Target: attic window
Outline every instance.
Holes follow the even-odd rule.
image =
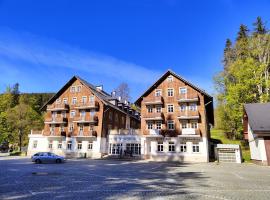
[[[173,80],[173,76],[171,75],[167,77],[167,80],[168,82],[172,82]]]
[[[77,86],[77,92],[81,92],[81,86]]]
[[[76,88],[74,87],[76,86],[72,86],[70,90],[73,94],[74,93]]]

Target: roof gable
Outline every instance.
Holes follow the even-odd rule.
[[[143,98],[144,97],[150,93],[162,82],[170,75],[171,75],[188,85],[190,86],[197,91],[198,91],[206,96],[210,98],[212,98],[206,91],[201,89],[188,81],[185,79],[181,77],[171,70],[169,70],[163,74],[157,81],[142,94],[135,102],[136,105],[140,105],[141,102]]]

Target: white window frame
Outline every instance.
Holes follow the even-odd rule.
[[[70,118],[74,118],[76,114],[76,111],[75,110],[71,110],[70,113]]]
[[[156,113],[161,113],[162,111],[162,106],[157,105],[156,108]]]
[[[63,104],[68,104],[68,98],[63,98]]]
[[[38,144],[38,140],[34,140],[33,143],[33,147],[31,148],[36,149]]]
[[[168,130],[175,130],[175,124],[174,120],[168,120],[167,122],[167,126]],[[171,128],[170,127],[171,124],[173,124],[173,129]],[[170,125],[169,126],[169,124],[170,124]]]
[[[89,150],[93,150],[93,142],[88,142],[87,150],[88,149]]]
[[[197,104],[195,103],[190,103],[189,106],[189,110],[192,111],[197,111]]]
[[[71,101],[72,105],[78,104],[77,103],[77,97],[72,97],[72,103]]]
[[[175,142],[171,141],[169,141],[168,146],[168,151],[172,153],[176,151],[175,148],[176,150]]]
[[[84,104],[88,103],[87,102],[87,96],[82,96],[82,101],[80,101]]]
[[[173,82],[173,76],[171,75],[170,74],[167,78],[168,83],[169,82]]]
[[[72,141],[68,141],[67,144],[67,150],[72,150]]]
[[[180,96],[182,94],[187,94],[187,87],[179,87],[179,92]],[[181,91],[186,91],[184,92]]]
[[[74,125],[75,124],[71,123],[69,125],[69,130],[71,133],[74,129]]]
[[[168,104],[167,107],[167,112],[169,113],[173,113],[174,111],[174,105],[172,104]],[[172,108],[172,112],[171,110]]]
[[[187,105],[188,104],[184,103],[180,105],[180,111],[183,112],[187,110]]]
[[[58,142],[57,148],[60,149],[62,149],[62,142]]]
[[[187,129],[188,127],[188,121],[186,120],[181,120],[180,125],[181,123],[181,129]],[[186,126],[185,127],[183,126],[185,123]]]
[[[50,141],[49,140],[48,149],[53,149],[53,143],[54,142]]]
[[[198,129],[198,121],[197,120],[192,120],[190,121],[190,127],[194,129]],[[196,125],[195,124],[196,124]],[[195,125],[195,126],[194,126]]]
[[[80,85],[79,84],[76,88],[76,92],[81,92],[82,86]]]
[[[167,91],[167,96],[169,97],[173,97],[174,95],[174,88],[168,88]],[[170,91],[170,92],[169,93],[169,91]],[[171,94],[171,92],[172,92],[172,93]]]
[[[56,104],[61,104],[61,98],[57,98],[59,99],[56,99]]]
[[[183,153],[187,152],[187,145],[182,143],[180,145],[180,152]]]
[[[155,96],[157,97],[162,96],[162,89],[156,89],[155,92]]]
[[[147,106],[147,112],[149,113],[153,113],[153,106]]]
[[[77,148],[78,150],[82,150],[82,142],[78,142],[77,144]]]
[[[75,86],[71,86],[70,91],[71,93],[75,93],[76,91],[76,87]]]
[[[200,148],[199,144],[194,144],[193,142],[192,147],[192,152],[195,153],[200,153]]]
[[[147,129],[150,130],[154,129],[154,125],[152,121],[148,121],[147,124]]]
[[[162,128],[162,121],[156,121],[156,128],[157,130],[161,130]]]
[[[164,143],[162,142],[158,142],[157,145],[157,152],[164,152]]]

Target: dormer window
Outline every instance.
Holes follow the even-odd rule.
[[[167,80],[168,82],[172,82],[173,80],[173,76],[171,75],[167,77]]]

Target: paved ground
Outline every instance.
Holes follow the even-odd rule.
[[[105,160],[70,160],[63,164],[32,164],[28,159],[14,158],[0,158],[0,199],[97,199],[246,199],[270,199],[270,167],[266,167],[249,164],[217,164],[213,163],[203,164],[192,164],[164,163],[140,161],[133,162],[127,161]]]

